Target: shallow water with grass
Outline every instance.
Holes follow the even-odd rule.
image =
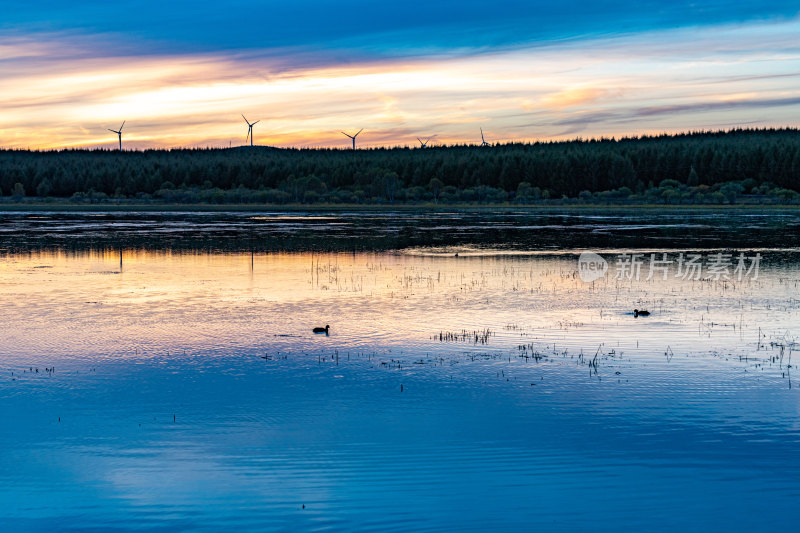
[[[794,214],[753,218],[754,232],[777,228],[786,236],[762,246],[725,231],[743,226],[740,218],[676,219],[658,222],[648,218],[562,219],[575,233],[529,214],[402,214],[354,219],[354,214],[298,214],[214,215],[195,226],[192,215],[121,215],[142,223],[120,229],[121,221],[42,212],[39,227],[25,214],[2,215],[0,262],[0,417],[0,524],[4,531],[169,530],[385,531],[604,530],[792,530],[800,519],[800,383],[795,383],[800,315],[800,251],[792,245]],[[577,262],[588,241],[610,266],[605,276],[584,282]],[[680,275],[678,260],[700,255],[704,269],[697,278]],[[708,262],[720,252],[732,256],[726,275],[708,276]],[[638,280],[619,264],[642,253]],[[405,232],[401,246],[362,246],[368,237],[390,242]],[[666,271],[649,271],[651,256],[672,261]],[[448,227],[448,242],[419,237]],[[619,246],[593,232],[622,234]],[[172,231],[182,232],[190,245],[178,245]],[[313,333],[311,328],[328,324],[329,335]],[[632,309],[649,310],[649,316],[634,317]],[[740,254],[746,269],[735,271]]]

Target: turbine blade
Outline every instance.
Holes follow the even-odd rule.
[[[121,132],[122,128],[123,129],[125,122],[124,120],[121,126],[119,131]]]
[[[114,130],[109,129],[107,130],[114,133],[118,133],[118,132]]]
[[[259,120],[255,121],[255,122],[251,124],[251,127],[256,124],[260,122],[260,120]]]
[[[357,135],[361,133],[363,131],[363,127],[360,131],[359,129],[359,133],[358,131],[353,137],[357,137]]]
[[[243,114],[241,115],[247,124],[250,125],[249,121],[246,118]]]
[[[352,139],[354,137],[342,131],[341,133],[346,136]]]

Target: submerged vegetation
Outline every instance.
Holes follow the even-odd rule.
[[[574,203],[597,204],[800,204],[800,131],[793,129],[738,129],[725,132],[706,132],[648,137],[486,146],[449,146],[422,148],[385,148],[357,150],[244,147],[229,149],[185,149],[136,151],[74,150],[39,152],[12,150],[0,151],[0,194],[5,202],[48,201],[143,203],[147,202],[226,204],[525,204]]]

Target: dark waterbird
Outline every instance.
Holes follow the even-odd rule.
[[[634,309],[634,317],[643,316],[649,316],[650,314],[650,312],[646,310],[642,310]]]
[[[329,325],[326,325],[324,328],[320,327],[315,327],[312,331],[317,334],[323,333],[327,335],[328,335],[329,331]]]

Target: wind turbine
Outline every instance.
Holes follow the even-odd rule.
[[[361,130],[354,135],[350,135],[342,131],[341,133],[346,136],[352,139],[352,143],[353,149],[354,151],[356,148],[355,144],[356,140],[356,137],[363,131],[363,127]]]
[[[122,124],[119,129],[120,130],[115,130],[109,129],[107,130],[117,134],[118,134],[119,142],[119,148],[120,152],[122,150],[121,133],[125,123],[125,121],[124,120]]]
[[[420,143],[421,144],[421,148],[426,148],[428,143],[429,143],[432,138],[432,137],[423,142],[418,136],[417,139]]]
[[[485,140],[483,132],[481,127],[481,135],[482,141],[481,146],[489,146],[490,144],[486,141]]]
[[[253,145],[253,126],[259,122],[261,121],[259,120],[258,120],[252,123],[249,122],[243,114],[242,115],[242,116],[245,121],[248,125],[248,133],[246,139],[249,138],[251,144],[251,148]]]

